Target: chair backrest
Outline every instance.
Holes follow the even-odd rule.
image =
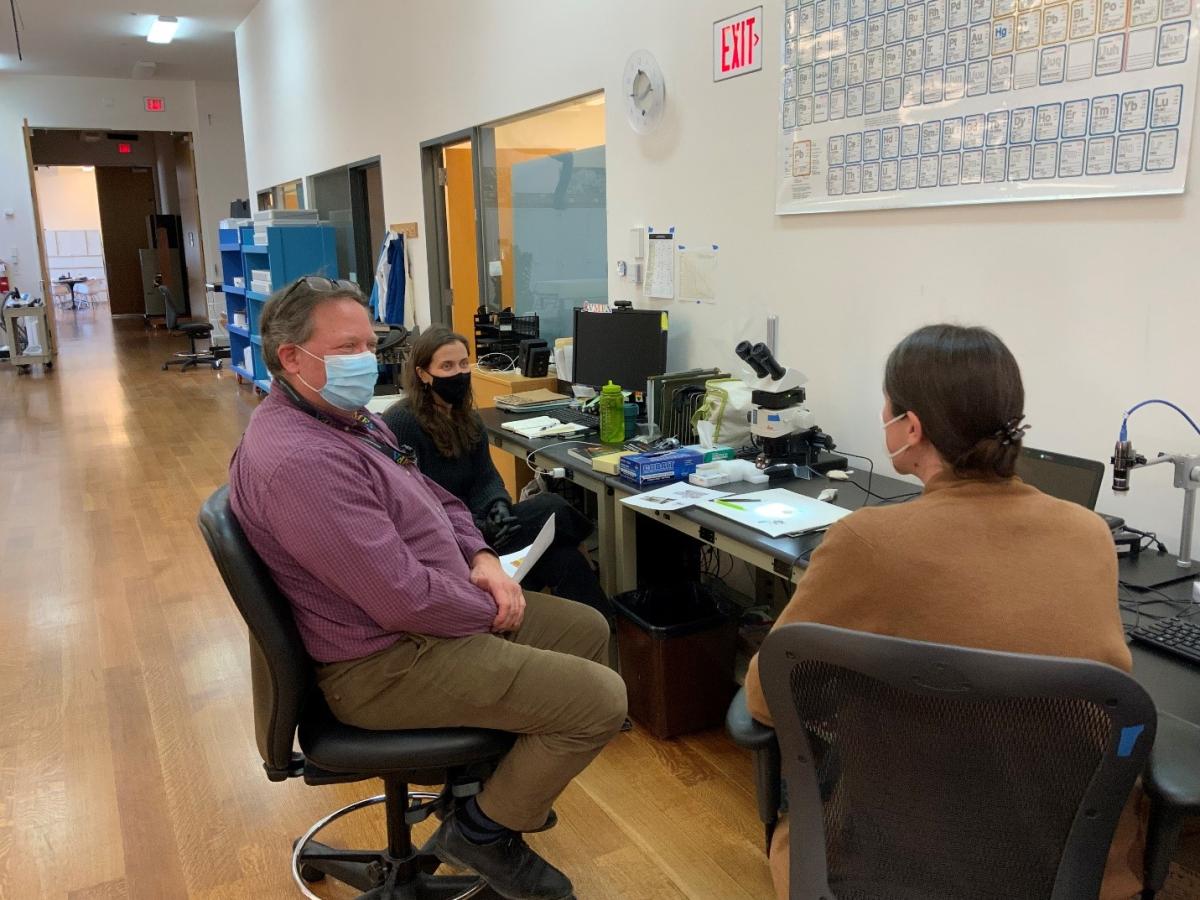
[[[969,898],[1096,898],[1118,818],[1155,738],[1156,712],[1148,694],[1124,672],[1096,662],[966,649],[803,623],[777,628],[764,642],[760,657],[763,688],[776,726],[790,808],[791,898],[942,900]]]
[[[278,589],[265,564],[254,550],[232,512],[227,484],[214,492],[204,503],[198,517],[199,526],[219,571],[232,598],[248,627],[249,635],[256,741],[268,775],[273,780],[282,780],[297,771],[292,757],[295,733],[313,680],[312,665],[296,627],[289,602]]]

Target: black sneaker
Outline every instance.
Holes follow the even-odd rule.
[[[466,839],[457,826],[456,818],[452,813],[442,822],[434,837],[432,850],[442,861],[457,867],[474,871],[497,893],[508,900],[569,900],[573,895],[573,885],[566,876],[548,863],[527,846],[519,833],[509,832],[491,844],[476,844]]]

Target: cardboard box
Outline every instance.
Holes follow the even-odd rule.
[[[621,458],[619,465],[619,476],[624,480],[641,487],[666,483],[684,479],[695,471],[696,467],[703,462],[703,454],[687,447],[673,450],[629,455]]]

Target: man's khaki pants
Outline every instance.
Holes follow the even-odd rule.
[[[603,616],[589,607],[552,596],[527,592],[525,618],[519,630],[508,636],[482,634],[457,639],[405,634],[392,646],[364,658],[320,666],[317,679],[333,713],[346,724],[376,730],[452,727],[480,727],[517,733],[519,738],[485,785],[477,800],[484,813],[501,825],[523,832],[543,826],[556,797],[620,729],[626,714],[626,691],[621,676],[607,667],[610,628]]]

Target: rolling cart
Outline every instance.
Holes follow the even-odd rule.
[[[56,355],[47,315],[47,308],[41,297],[30,301],[27,294],[20,297],[11,296],[5,299],[2,314],[2,325],[9,350],[6,362],[17,367],[22,374],[28,374],[33,364],[41,364],[46,371],[52,370]]]

